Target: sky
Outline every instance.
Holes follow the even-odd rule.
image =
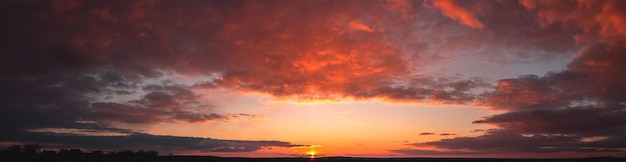
[[[0,3],[0,54],[0,146],[37,142],[45,149],[79,148],[85,150],[157,150],[163,155],[201,155],[243,157],[291,157],[324,156],[384,157],[521,157],[544,158],[609,156],[626,157],[626,0],[523,0],[519,1],[473,0],[252,0],[223,1],[200,0],[82,1],[5,0]]]

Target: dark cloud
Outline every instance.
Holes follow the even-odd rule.
[[[71,148],[94,149],[114,150],[125,149],[152,149],[167,153],[179,153],[187,151],[214,152],[249,152],[268,147],[290,147],[297,146],[287,142],[277,141],[257,141],[235,140],[225,140],[208,138],[190,137],[154,135],[142,133],[133,133],[123,136],[89,136],[73,134],[66,134],[39,132],[29,132],[16,137],[11,138],[8,140],[19,142],[35,142],[42,143],[44,147],[59,148]]]
[[[466,155],[462,157],[466,157],[468,155],[474,155],[481,154],[476,152],[452,151],[441,151],[429,150],[409,149],[400,149],[398,150],[391,150],[391,152],[399,153],[404,154],[418,156],[422,156],[422,157],[426,156],[430,157],[435,156],[440,156],[442,155],[448,158],[455,155]],[[480,152],[486,154],[491,152]]]
[[[423,132],[418,135],[435,135],[438,133],[428,132]],[[453,136],[457,134],[447,133],[440,133],[437,135],[444,136]]]
[[[438,141],[428,142],[414,145],[419,146],[429,145],[452,150],[466,149],[476,153],[530,153],[546,153],[569,152],[591,153],[596,152],[623,152],[620,148],[624,147],[610,147],[587,144],[579,141],[581,138],[575,135],[561,134],[539,135],[541,134],[531,135],[523,135],[516,132],[510,132],[506,130],[501,131],[489,132],[488,134],[477,137],[459,137],[451,139],[445,139]],[[623,140],[619,140],[617,141],[610,141],[613,142],[619,142]]]
[[[609,108],[586,106],[588,107],[551,108],[517,111],[490,116],[483,120],[474,121],[473,123],[482,124],[487,123],[518,132],[525,133],[569,134],[576,134],[590,136],[598,135],[613,136],[618,136],[623,133],[623,129],[626,125],[623,117],[625,113],[621,111],[624,108]],[[559,119],[562,117],[567,117],[567,120]]]
[[[115,121],[127,123],[144,124],[154,124],[160,122],[174,122],[178,121],[191,122],[200,122],[217,120],[221,119],[225,120],[229,117],[213,113],[209,114],[199,113],[189,111],[179,110],[170,111],[159,108],[149,108],[141,106],[137,106],[129,104],[109,103],[96,102],[92,104],[93,113],[91,117],[93,117],[92,120],[105,122],[108,121]]]
[[[496,109],[508,110],[507,112],[485,117],[472,123],[495,125],[497,129],[487,130],[485,134],[477,137],[460,137],[416,144],[414,146],[433,146],[453,150],[464,149],[481,152],[522,152],[539,153],[572,152],[588,153],[593,152],[623,152],[626,129],[626,99],[623,94],[626,87],[623,83],[626,73],[622,70],[626,59],[622,54],[626,51],[626,46],[616,46],[605,44],[599,44],[587,49],[571,63],[565,71],[548,74],[542,77],[532,75],[522,76],[517,78],[500,80],[496,86],[494,91],[486,93],[482,98],[485,104]]]
[[[71,77],[66,74],[58,74],[56,75],[46,75],[34,77],[4,77],[0,79],[0,85],[4,91],[0,93],[3,99],[1,112],[1,116],[2,123],[14,123],[12,124],[2,124],[3,130],[12,131],[16,131],[29,128],[37,128],[55,126],[80,127],[85,124],[76,123],[75,121],[79,121],[81,115],[89,113],[88,109],[90,97],[83,95],[105,90],[99,88],[104,86],[96,86],[101,83],[90,77]],[[66,84],[70,82],[73,84]]]
[[[96,121],[102,120],[105,121],[119,121],[129,123],[146,123],[169,122],[183,121],[188,122],[199,122],[223,119],[226,119],[230,117],[212,113],[205,113],[212,105],[201,104],[198,99],[196,94],[186,87],[178,85],[148,85],[141,88],[148,93],[138,100],[133,100],[126,103],[96,102],[92,103],[91,107],[93,111],[92,116]]]

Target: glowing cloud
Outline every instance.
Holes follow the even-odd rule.
[[[462,7],[457,4],[455,0],[435,0],[431,1],[428,2],[431,2],[433,7],[440,9],[443,14],[453,19],[458,21],[467,26],[470,27],[478,29],[482,29],[484,25],[472,14]]]

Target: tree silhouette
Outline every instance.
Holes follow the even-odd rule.
[[[106,154],[102,151],[96,150],[89,152],[85,152],[79,149],[60,149],[59,152],[43,150],[39,144],[25,144],[23,145],[12,145],[6,148],[0,150],[0,162],[5,162],[38,161],[85,161],[90,162],[129,161],[155,161],[158,156],[158,152],[150,150],[139,150],[136,152],[129,150],[115,151],[111,151]]]

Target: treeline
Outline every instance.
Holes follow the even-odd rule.
[[[148,150],[147,151],[143,150],[133,151],[129,150],[115,151],[111,151],[105,152],[96,150],[88,152],[84,152],[79,149],[61,149],[57,151],[42,149],[39,144],[26,144],[22,145],[14,145],[0,149],[0,161],[42,161],[40,160],[49,161],[92,161],[96,162],[105,161],[152,161],[160,154],[156,151]]]

